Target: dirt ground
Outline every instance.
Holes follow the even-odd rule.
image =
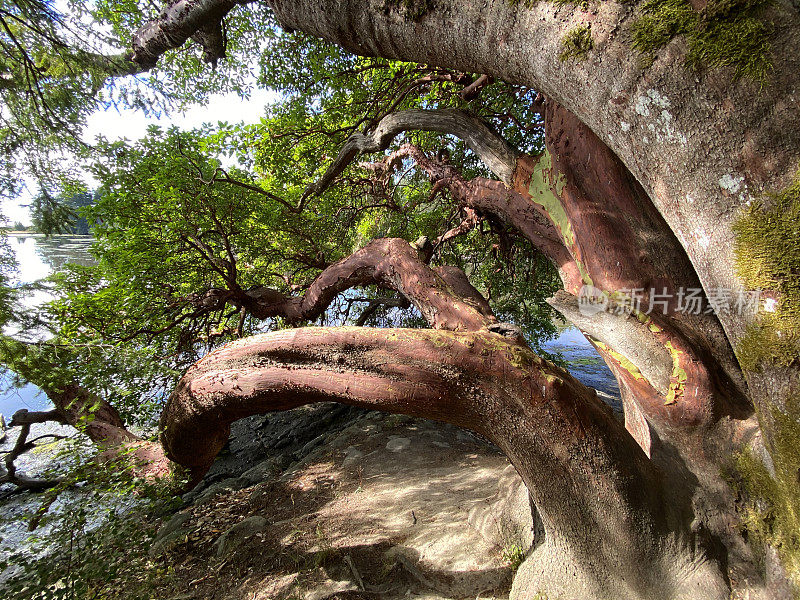
[[[507,598],[515,564],[533,540],[525,488],[505,457],[489,444],[451,426],[370,412],[337,433],[328,435],[318,447],[285,469],[267,460],[248,474],[263,474],[263,481],[237,490],[243,478],[217,482],[163,526],[154,559],[171,565],[172,599],[305,600],[376,598],[478,599]]]

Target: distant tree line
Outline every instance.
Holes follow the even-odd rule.
[[[57,233],[62,234],[89,235],[90,227],[82,209],[93,206],[97,202],[99,195],[98,191],[86,191],[55,196],[44,191],[35,197],[30,206],[32,226],[27,228],[20,223],[15,223],[15,229],[18,229],[17,224],[22,229],[31,229],[39,233],[52,234]]]

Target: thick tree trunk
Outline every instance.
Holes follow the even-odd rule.
[[[643,68],[632,46],[631,29],[639,14],[634,5],[607,2],[586,10],[571,5],[514,3],[503,0],[442,0],[417,6],[412,12],[405,3],[387,4],[380,9],[370,0],[266,0],[281,24],[336,43],[358,54],[382,56],[483,73],[541,90],[584,123],[627,167],[685,251],[704,290],[741,290],[735,271],[732,224],[741,210],[763,191],[777,191],[789,183],[800,161],[800,105],[795,94],[800,74],[800,14],[791,0],[780,0],[766,8],[762,17],[773,24],[771,70],[765,89],[746,79],[734,80],[730,69],[691,71],[685,66],[686,44],[679,36],[660,51],[651,66]],[[167,48],[179,46],[202,25],[216,22],[235,6],[230,0],[179,1],[135,36],[137,47],[151,47],[141,62],[150,66]],[[763,416],[784,402],[787,376],[797,384],[798,372],[768,371],[753,380],[758,392],[752,396]],[[584,61],[562,61],[562,40],[569,31],[590,24],[593,46]],[[729,310],[718,319],[731,346],[736,346],[752,316]]]
[[[760,192],[785,187],[800,163],[800,105],[796,93],[800,72],[800,14],[791,0],[778,0],[767,9],[763,18],[774,23],[769,81],[764,88],[746,79],[734,81],[730,70],[711,69],[694,72],[685,67],[686,45],[680,36],[659,52],[653,65],[643,68],[632,46],[631,27],[638,14],[634,5],[610,2],[587,8],[544,2],[532,4],[492,0],[443,0],[421,4],[420,15],[410,18],[405,3],[386,3],[382,10],[371,0],[266,0],[282,25],[334,42],[357,54],[393,58],[491,75],[510,82],[530,86],[558,102],[589,127],[630,170],[684,246],[705,288],[739,288],[733,268],[731,224],[738,210]],[[137,47],[153,46],[140,62],[151,65],[167,48],[179,46],[197,30],[197,21],[182,12],[192,7],[203,19],[218,20],[236,5],[230,0],[180,1],[135,36]],[[584,61],[562,61],[562,40],[570,30],[590,24],[594,47]],[[735,341],[744,323],[735,315],[726,315],[722,324]]]
[[[492,75],[509,82],[527,85],[557,101],[591,129],[631,171],[686,250],[705,288],[740,288],[734,272],[731,224],[739,209],[761,191],[782,189],[790,180],[800,162],[800,102],[795,95],[800,76],[800,14],[789,0],[776,1],[764,17],[777,23],[773,39],[772,70],[766,90],[745,79],[733,82],[730,70],[689,71],[685,65],[685,44],[680,37],[669,44],[646,70],[637,59],[629,34],[637,13],[633,5],[606,2],[587,10],[542,1],[531,5],[500,0],[443,0],[426,5],[421,18],[407,18],[401,2],[387,10],[377,10],[371,0],[290,0],[268,0],[281,24],[329,40],[357,54],[394,58]],[[594,46],[585,61],[562,61],[562,38],[575,27],[590,25]],[[726,315],[722,322],[732,339],[737,340],[744,322],[735,315]]]
[[[373,330],[361,328],[308,328],[266,334],[236,341],[209,355],[190,369],[174,392],[162,416],[163,441],[168,457],[201,475],[226,442],[231,421],[253,414],[286,409],[313,402],[333,401],[449,422],[477,432],[494,441],[507,455],[525,480],[544,524],[545,538],[537,540],[534,569],[525,580],[531,593],[541,589],[566,598],[725,598],[728,594],[717,565],[707,562],[699,547],[694,555],[689,525],[691,511],[682,495],[673,496],[656,468],[596,395],[558,368],[538,358],[522,344],[485,329],[463,333],[423,330]]]
[[[758,429],[746,392],[746,386],[731,347],[715,314],[705,312],[708,302],[685,252],[634,178],[598,137],[566,110],[550,101],[546,110],[547,153],[539,157],[520,156],[502,149],[502,139],[485,128],[473,128],[467,142],[480,155],[483,148],[494,147],[492,163],[502,176],[511,170],[510,186],[483,178],[465,182],[451,165],[437,163],[412,146],[405,146],[385,161],[391,166],[399,156],[411,157],[428,173],[435,187],[447,187],[464,209],[494,215],[521,232],[559,267],[566,288],[550,302],[590,337],[620,381],[628,429],[653,461],[669,474],[697,513],[693,528],[698,534],[712,537],[735,572],[756,580],[753,557],[738,532],[733,493],[720,473]],[[435,125],[434,120],[445,111],[431,111],[424,120],[416,112],[393,115],[388,126],[379,125],[371,139],[358,135],[359,146],[373,152],[388,147],[392,135],[411,127],[460,135],[463,128],[450,113]],[[604,311],[585,314],[575,297],[586,284],[605,296]],[[355,157],[345,147],[316,189],[320,190]],[[696,290],[702,303],[698,312],[681,310],[677,299],[690,290]],[[453,230],[463,234],[470,225]]]
[[[231,422],[252,414],[286,409],[313,402],[334,401],[444,421],[474,430],[494,441],[507,455],[526,482],[545,529],[525,570],[523,596],[541,590],[568,598],[725,598],[728,590],[718,564],[710,560],[692,530],[691,496],[686,485],[673,486],[596,395],[563,370],[534,355],[519,336],[497,324],[487,305],[458,269],[441,267],[431,270],[405,241],[390,239],[374,241],[358,253],[324,270],[304,296],[281,302],[288,315],[298,306],[321,307],[347,286],[377,282],[400,292],[418,307],[436,330],[392,330],[353,328],[309,328],[271,333],[233,342],[203,358],[187,372],[170,398],[162,416],[162,441],[169,458],[191,469],[196,480],[202,475],[226,442]]]

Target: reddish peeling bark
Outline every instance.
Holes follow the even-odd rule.
[[[352,287],[374,284],[398,291],[413,304],[434,327],[455,330],[475,330],[497,321],[485,300],[463,277],[458,277],[449,271],[433,272],[421,259],[417,250],[403,239],[375,239],[358,251],[326,268],[301,296],[286,296],[275,290],[260,288],[229,297],[228,301],[245,307],[259,318],[281,316],[293,324],[318,318],[338,294]]]
[[[434,185],[432,194],[444,187],[448,189],[456,202],[468,209],[495,215],[521,233],[556,265],[564,282],[569,288],[580,289],[581,275],[574,259],[564,244],[558,230],[545,210],[539,205],[531,202],[528,187],[531,171],[525,176],[524,169],[536,161],[524,155],[516,157],[510,186],[498,181],[485,178],[475,178],[468,181],[464,180],[452,165],[436,163],[412,145],[405,145],[387,160],[391,162],[396,157],[407,156],[413,158],[427,174]]]
[[[659,385],[627,370],[610,352],[603,352],[629,387],[636,406],[630,407],[669,436],[673,430],[691,431],[698,427],[710,428],[728,417],[744,422],[753,412],[746,398],[744,382],[729,343],[715,315],[680,312],[677,305],[680,291],[702,287],[683,249],[636,180],[603,142],[566,110],[552,102],[546,102],[545,126],[548,155],[542,157],[521,156],[502,149],[503,140],[484,127],[482,136],[492,138],[477,144],[475,130],[467,143],[477,148],[496,147],[493,156],[504,156],[501,173],[507,172],[509,159],[515,164],[509,185],[480,177],[466,182],[451,164],[435,162],[413,145],[406,145],[385,159],[390,168],[402,157],[411,157],[431,178],[434,194],[444,187],[468,213],[463,223],[441,237],[445,239],[464,232],[477,223],[479,214],[493,214],[519,231],[558,266],[566,289],[575,296],[586,283],[609,293],[639,290],[642,322],[637,343],[643,346],[638,352],[628,344],[628,350],[616,347],[614,336],[608,334],[614,323],[599,325],[583,318],[575,324],[638,366],[643,374],[657,351],[665,357],[669,373]],[[560,222],[531,196],[532,179],[544,164],[545,183],[562,207],[567,222]],[[370,150],[389,146],[390,136],[406,129],[394,125],[423,122],[415,110],[414,118],[393,117],[391,126],[379,126],[372,138],[359,137],[361,146]],[[343,150],[329,171],[340,173],[355,154]],[[667,298],[666,306],[654,305],[657,310],[647,317],[651,289]],[[448,132],[446,125],[432,126],[433,113],[425,122],[425,128]],[[333,178],[327,177],[317,187],[320,192]],[[579,315],[574,311],[566,317],[574,322]],[[454,127],[449,132],[459,135],[461,127]],[[704,311],[709,304],[702,295]],[[689,460],[695,448],[687,449]],[[566,306],[553,303],[563,311]]]
[[[655,590],[693,584],[676,573],[694,561],[680,540],[666,541],[677,531],[688,531],[684,497],[669,497],[656,468],[596,395],[558,368],[538,358],[522,344],[486,330],[458,333],[424,330],[373,330],[361,328],[307,328],[266,334],[230,343],[197,363],[186,374],[171,397],[162,417],[162,441],[171,459],[190,468],[197,477],[205,471],[228,438],[230,422],[248,415],[286,409],[318,401],[335,401],[368,408],[440,420],[473,430],[493,440],[509,456],[528,486],[544,524],[546,541],[559,549],[548,577],[542,576],[542,584],[569,589],[568,577],[579,578],[589,597],[627,597],[622,591],[625,579],[643,590]],[[669,544],[671,565],[665,570],[639,569],[638,564],[666,565],[660,555]],[[718,581],[712,576],[705,583],[713,590]]]
[[[765,414],[797,378],[796,370],[751,377],[751,399],[731,348],[754,316],[730,313],[717,316],[677,313],[675,303],[681,288],[739,288],[733,263],[732,223],[739,211],[763,191],[782,189],[790,180],[797,166],[800,105],[795,101],[798,57],[798,13],[789,0],[781,0],[764,9],[764,18],[775,23],[772,42],[784,51],[772,53],[768,91],[759,91],[745,78],[735,82],[725,70],[707,69],[689,74],[685,67],[685,44],[678,38],[659,51],[651,67],[643,68],[634,57],[629,34],[641,12],[628,4],[603,3],[589,10],[558,4],[448,0],[426,4],[416,18],[409,18],[407,3],[344,2],[267,0],[281,24],[335,42],[356,53],[409,60],[487,74],[537,88],[562,105],[549,102],[545,116],[550,168],[547,182],[566,218],[555,219],[530,200],[530,181],[545,157],[515,157],[494,140],[481,146],[462,136],[502,181],[461,181],[451,167],[417,159],[438,186],[446,186],[466,211],[465,222],[445,236],[459,234],[491,212],[519,230],[557,264],[570,297],[556,298],[554,303],[567,313],[582,285],[590,282],[605,292],[640,289],[646,307],[651,287],[671,298],[665,315],[652,315],[638,326],[622,314],[617,322],[581,322],[619,379],[629,430],[680,486],[705,488],[705,497],[692,498],[700,523],[716,532],[736,529],[729,521],[718,528],[710,522],[733,507],[729,491],[719,478],[720,464],[755,429],[751,401],[761,402]],[[324,188],[358,153],[382,150],[396,133],[412,128],[458,133],[467,121],[456,116],[453,122],[407,114],[352,140],[322,182]],[[565,33],[591,24],[593,47],[584,61],[559,60]],[[281,307],[301,305],[263,289],[264,298]],[[694,10],[703,11],[706,2],[691,0]],[[724,541],[729,550],[739,543],[731,536]],[[210,4],[227,7],[226,0],[207,0]],[[621,340],[620,329],[633,336]],[[671,597],[666,593],[641,597]]]
[[[348,286],[379,282],[400,292],[417,306],[435,330],[393,330],[354,328],[308,328],[275,332],[232,342],[200,360],[187,372],[171,396],[161,417],[162,442],[169,458],[190,469],[196,481],[205,472],[227,440],[232,422],[248,415],[286,409],[314,402],[331,401],[444,421],[476,431],[494,441],[505,452],[525,480],[544,526],[544,539],[537,540],[538,571],[531,576],[539,586],[589,598],[630,598],[631,585],[658,598],[676,590],[699,590],[707,598],[723,597],[725,588],[715,564],[707,562],[692,540],[690,498],[685,488],[665,489],[661,472],[597,396],[563,370],[534,355],[520,336],[495,333],[505,331],[460,270],[450,267],[429,268],[404,240],[379,240],[323,272],[305,295],[281,304],[288,311],[305,304],[319,308]]]
[[[170,474],[170,464],[160,444],[142,439],[129,431],[126,427],[117,410],[109,403],[80,385],[70,384],[61,389],[52,388],[45,385],[41,386],[54,405],[54,409],[46,412],[30,412],[23,410],[15,413],[10,424],[12,426],[53,421],[74,427],[85,434],[97,447],[100,452],[97,459],[104,462],[113,461],[123,454],[132,466],[134,475],[145,478],[163,478]],[[41,486],[41,490],[52,486]],[[27,484],[25,487],[36,489]]]
[[[735,414],[741,417],[751,412],[751,407],[745,396],[745,384],[726,336],[715,314],[693,314],[679,310],[678,299],[680,290],[701,289],[701,284],[680,244],[639,184],[606,145],[573,115],[554,103],[548,103],[545,118],[546,143],[553,162],[553,179],[564,183],[554,188],[568,217],[575,239],[574,258],[581,261],[590,284],[607,292],[641,290],[641,312],[650,308],[651,289],[667,297],[666,311],[656,304],[649,316],[658,330],[652,334],[665,346],[670,342],[677,355],[678,367],[688,370],[687,385],[696,387],[691,394],[685,392],[679,401],[655,412],[665,426],[708,424],[725,415]],[[695,417],[686,422],[681,402],[695,402]],[[707,418],[697,421],[698,411],[706,413]],[[703,293],[703,310],[707,310],[708,302]],[[702,408],[704,402],[710,402],[714,405]]]
[[[652,460],[683,485],[692,478],[699,483],[683,488],[693,505],[705,507],[694,525],[727,548],[729,559],[741,571],[753,573],[752,557],[739,536],[732,493],[720,475],[720,467],[732,453],[741,449],[757,427],[739,367],[716,315],[681,312],[677,304],[680,291],[702,288],[685,252],[636,180],[600,139],[563,108],[549,101],[544,115],[548,155],[540,157],[516,156],[510,185],[486,179],[464,180],[452,165],[435,161],[410,144],[386,158],[389,173],[399,157],[412,157],[431,179],[434,194],[445,187],[466,212],[462,224],[442,236],[442,240],[462,233],[479,222],[481,215],[494,215],[522,233],[559,267],[567,292],[553,299],[553,305],[588,334],[617,377],[625,406],[626,426]],[[637,290],[641,297],[640,313],[615,315],[613,300],[605,313],[593,319],[579,313],[575,296],[586,282],[612,295]],[[532,187],[533,176],[541,178],[564,212],[556,216],[531,197],[532,189],[541,190],[541,182]],[[662,315],[661,304],[649,315],[651,288],[668,299]],[[703,311],[709,304],[703,294]],[[341,157],[335,162],[341,172]],[[382,145],[389,145],[383,134]]]

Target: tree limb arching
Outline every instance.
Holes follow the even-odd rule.
[[[117,411],[111,404],[77,383],[72,383],[58,387],[36,378],[35,374],[28,373],[28,380],[40,386],[55,407],[47,411],[29,411],[23,408],[15,412],[8,426],[20,428],[15,445],[4,458],[5,469],[0,472],[0,481],[14,484],[18,489],[39,492],[44,491],[62,483],[61,479],[37,479],[18,473],[14,461],[23,454],[35,448],[35,440],[28,440],[32,424],[55,423],[72,426],[86,435],[99,451],[97,459],[103,462],[112,461],[122,453],[130,460],[135,474],[145,478],[161,478],[170,474],[170,466],[159,444],[145,440],[130,432]]]
[[[740,289],[734,271],[728,267],[733,261],[731,222],[753,193],[784,188],[792,179],[800,157],[800,105],[793,100],[799,77],[800,36],[796,35],[800,18],[791,0],[779,0],[768,7],[766,16],[781,24],[775,31],[774,45],[785,50],[771,55],[770,94],[760,94],[747,82],[731,82],[716,69],[707,69],[693,77],[686,75],[684,50],[662,51],[653,77],[644,75],[628,35],[619,35],[632,27],[639,13],[626,5],[604,3],[591,18],[593,47],[586,60],[565,62],[559,59],[565,33],[586,23],[586,12],[543,2],[532,6],[500,0],[446,0],[426,5],[421,19],[404,19],[402,6],[396,3],[379,10],[371,0],[351,0],[343,5],[337,0],[265,0],[282,26],[324,39],[362,56],[379,56],[486,74],[541,91],[577,116],[622,160],[675,232],[701,230],[709,235],[683,235],[681,241],[704,287]],[[747,321],[736,314],[725,314],[721,320],[729,338],[735,343]],[[737,107],[735,120],[730,112],[715,109],[720,106]],[[223,6],[231,0],[206,0],[210,5]],[[711,212],[704,208],[707,199],[718,208]],[[787,107],[776,119],[775,105]],[[737,182],[729,190],[721,186],[730,180]]]
[[[204,48],[204,60],[213,64],[225,55],[224,38],[221,31],[221,21],[236,5],[248,3],[253,0],[177,0],[166,5],[157,18],[149,22],[135,33],[132,40],[133,54],[130,59],[139,64],[146,70],[155,66],[159,58],[164,52],[182,46],[188,39],[193,38]]]
[[[484,121],[457,109],[444,109],[424,110],[412,109],[389,114],[382,119],[371,133],[353,133],[345,143],[334,161],[319,180],[308,187],[304,193],[304,197],[323,192],[344,170],[358,155],[386,150],[397,135],[410,130],[421,131],[432,131],[455,136],[463,140],[478,157],[505,183],[510,185],[519,153],[508,144],[505,140],[490,129]]]
[[[475,330],[496,322],[486,302],[472,286],[466,287],[461,280],[455,291],[448,276],[430,269],[419,257],[418,250],[400,238],[376,239],[351,255],[325,268],[314,280],[304,294],[297,296],[286,296],[276,290],[263,287],[245,292],[231,301],[242,305],[259,318],[280,316],[295,324],[319,317],[338,294],[352,287],[375,284],[398,291],[413,304],[434,327],[457,330]]]
[[[314,402],[331,401],[444,421],[475,431],[496,442],[523,476],[545,526],[545,535],[536,551],[541,572],[535,582],[543,588],[575,594],[578,586],[581,598],[632,598],[629,585],[654,597],[670,597],[665,589],[698,585],[699,597],[721,599],[721,582],[714,574],[714,565],[688,553],[678,531],[686,530],[678,515],[686,500],[663,489],[658,470],[596,395],[559,368],[539,359],[520,342],[486,330],[459,333],[440,330],[377,329],[347,327],[286,330],[237,340],[205,357],[188,371],[170,398],[162,417],[162,441],[169,457],[192,470],[196,477],[204,472],[228,438],[230,422],[251,414],[282,410]],[[669,556],[668,562],[658,557],[665,550]]]
[[[271,1],[280,23],[343,45],[355,53],[411,60],[494,75],[509,81],[536,87],[559,102],[610,148],[608,154],[628,168],[621,174],[637,184],[675,235],[663,248],[687,253],[692,265],[691,276],[706,288],[739,289],[733,264],[731,222],[753,194],[784,188],[794,173],[800,153],[800,107],[794,99],[798,78],[798,13],[789,0],[779,0],[767,9],[770,16],[784,19],[773,41],[784,51],[775,57],[770,93],[760,94],[748,82],[732,81],[714,68],[688,76],[683,63],[687,55],[681,39],[667,45],[647,70],[633,59],[628,32],[639,14],[635,7],[605,2],[591,12],[544,3],[482,2],[467,0],[427,3],[421,19],[403,19],[403,7],[396,3],[375,11],[375,2]],[[655,411],[649,416],[659,423],[675,448],[688,439],[687,458],[716,459],[705,440],[736,440],[736,435],[709,434],[709,428],[737,412],[725,409],[726,395],[746,418],[752,410],[731,348],[749,320],[732,312],[719,318],[726,331],[720,332],[720,323],[671,321],[670,335],[683,337],[687,351],[676,352],[678,370],[700,364],[695,390],[704,392],[666,407],[661,394],[639,389]],[[621,258],[609,253],[585,270],[587,276],[636,283],[631,271],[647,253],[624,252]],[[558,59],[566,31],[585,26],[590,17],[594,49],[585,60],[568,64]],[[764,389],[753,388],[752,400],[763,402],[762,411],[786,389],[784,371]],[[597,203],[585,194],[572,215],[584,218]],[[587,175],[580,161],[561,163],[574,175]],[[578,199],[587,188],[577,184],[567,191]],[[702,417],[701,422],[683,418],[686,409]],[[622,385],[637,385],[621,370]],[[645,277],[643,284],[662,285],[658,279]],[[584,260],[588,252],[574,252],[573,259]],[[712,379],[717,370],[723,372],[722,381]],[[716,354],[707,350],[716,344],[722,350]],[[585,234],[593,223],[584,220]],[[648,250],[646,242],[635,249]]]
[[[495,333],[496,319],[460,270],[441,266],[434,271],[416,256],[417,250],[401,239],[378,240],[325,270],[305,295],[281,304],[284,311],[292,310],[293,302],[319,310],[347,287],[377,283],[396,290],[413,302],[434,329],[304,328],[274,332],[234,341],[204,357],[188,370],[170,397],[161,418],[161,441],[169,458],[190,469],[196,482],[206,471],[229,436],[231,422],[249,415],[287,409],[314,402],[331,401],[444,421],[477,431],[496,442],[520,472],[540,513],[546,531],[540,550],[544,569],[538,577],[551,588],[574,591],[575,573],[588,597],[630,597],[624,587],[636,580],[636,588],[651,590],[668,586],[700,585],[708,598],[718,598],[722,589],[714,567],[697,565],[681,536],[688,526],[684,519],[687,497],[663,489],[659,470],[595,394],[564,371],[533,354],[520,336]],[[637,566],[644,556],[650,565],[658,563],[666,545],[680,572],[645,573]],[[686,572],[705,574],[701,584]],[[613,564],[614,576],[605,571]]]

